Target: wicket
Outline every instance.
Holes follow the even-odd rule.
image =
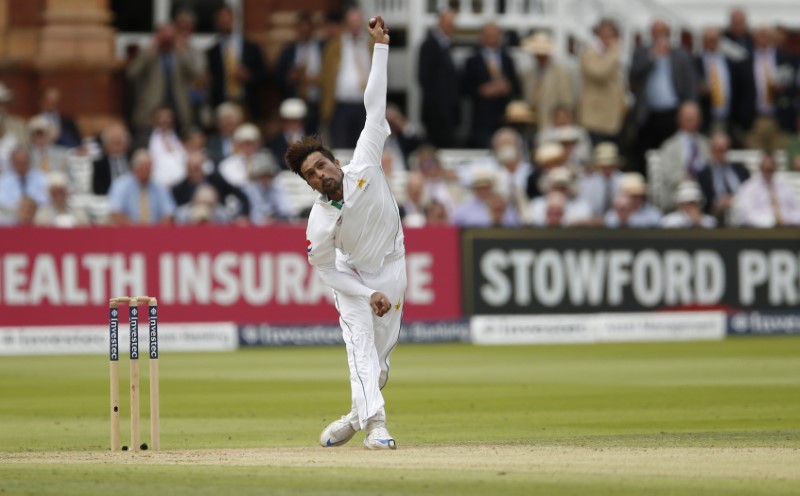
[[[136,451],[140,445],[139,418],[140,414],[139,401],[139,364],[138,307],[140,302],[148,302],[150,385],[151,450],[160,450],[160,433],[158,347],[158,310],[156,298],[146,296],[132,297],[117,297],[109,300],[110,372],[110,393],[111,451],[121,451],[119,400],[119,342],[118,337],[119,305],[128,303],[129,309],[130,347],[130,396],[131,418],[131,450]]]

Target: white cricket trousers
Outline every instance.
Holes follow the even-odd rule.
[[[405,256],[391,261],[387,261],[379,272],[373,274],[367,273],[352,274],[361,279],[368,288],[385,293],[392,304],[392,309],[382,317],[375,315],[371,307],[369,298],[361,296],[353,296],[334,292],[336,305],[340,315],[340,323],[346,348],[350,373],[352,404],[349,419],[354,429],[359,430],[365,429],[368,422],[385,420],[384,400],[381,390],[388,380],[390,365],[390,354],[398,342],[404,303],[403,299],[407,283]]]

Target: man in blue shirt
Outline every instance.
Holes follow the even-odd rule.
[[[148,151],[140,149],[133,154],[131,171],[118,179],[113,183],[109,192],[109,197],[111,217],[111,224],[115,225],[138,224],[171,224],[176,207],[172,196],[166,188],[151,181],[152,161]]]
[[[11,168],[0,176],[0,220],[4,220],[4,223],[13,223],[17,216],[17,211],[20,201],[24,197],[30,198],[38,205],[46,205],[48,198],[47,176],[39,169],[31,169],[29,152],[23,147],[16,147],[10,155]]]

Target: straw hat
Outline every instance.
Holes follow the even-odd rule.
[[[288,120],[301,120],[305,118],[307,114],[307,107],[304,101],[298,98],[288,98],[281,103],[279,111],[281,118]]]
[[[540,31],[524,39],[521,44],[523,49],[534,55],[550,55],[553,53],[554,47],[552,39],[548,33]]]
[[[620,159],[617,145],[611,142],[602,142],[595,147],[593,155],[593,164],[596,166],[612,166],[617,167],[620,165],[619,160]]]
[[[620,189],[625,193],[631,195],[646,195],[646,183],[644,178],[640,173],[634,172],[630,172],[623,174],[620,184]]]
[[[540,183],[540,190],[545,194],[549,192],[556,186],[562,186],[567,188],[571,195],[575,194],[574,176],[568,167],[560,166],[551,170],[542,176]]]
[[[251,178],[259,178],[266,175],[275,176],[279,173],[279,168],[272,154],[270,153],[256,153],[252,159],[252,168],[250,172]]]
[[[506,105],[505,120],[507,123],[532,124],[536,123],[536,118],[535,114],[531,109],[529,104],[523,100],[513,100]]]
[[[703,195],[698,184],[693,181],[683,181],[679,184],[674,197],[676,204],[687,203],[691,202],[702,203],[703,199]]]
[[[535,157],[536,162],[540,164],[551,162],[555,160],[560,160],[564,158],[564,148],[560,143],[552,142],[547,142],[538,146],[536,150]]]
[[[494,172],[484,167],[478,167],[473,170],[471,175],[470,186],[474,188],[481,186],[493,186],[496,178]]]
[[[235,143],[239,143],[247,141],[259,141],[261,136],[260,132],[256,126],[252,124],[243,124],[238,127],[234,133],[233,140]]]
[[[563,126],[556,129],[556,140],[561,143],[567,143],[576,142],[580,140],[581,136],[581,130],[578,126],[570,125],[566,125],[568,126]]]

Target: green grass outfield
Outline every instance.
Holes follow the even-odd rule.
[[[340,449],[317,447],[317,436],[325,424],[350,408],[345,351],[343,347],[261,349],[222,354],[161,354],[162,452],[109,453],[108,362],[103,356],[0,357],[0,495],[173,494],[177,495],[262,494],[433,494],[680,495],[689,494],[800,495],[800,337],[734,338],[723,342],[623,344],[519,347],[478,347],[467,345],[400,345],[393,356],[392,376],[385,392],[390,430],[399,442],[396,452],[371,452],[360,447],[361,435]],[[126,360],[121,361],[123,445],[129,442]],[[149,438],[146,360],[142,360],[142,440]]]

